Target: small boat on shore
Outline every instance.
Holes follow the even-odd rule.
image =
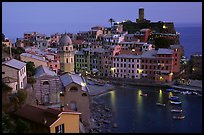
[[[171,112],[182,112],[182,110],[180,109],[172,109]]]
[[[140,96],[147,96],[147,94],[140,94]]]
[[[156,103],[156,105],[161,106],[166,106],[166,104],[158,103]]]
[[[168,92],[180,93],[180,91],[172,88],[166,89],[167,93]]]
[[[181,94],[188,95],[190,95],[194,93],[188,91],[184,91],[182,92],[181,93]]]
[[[172,118],[176,120],[181,120],[185,118],[185,116],[173,116]]]
[[[178,101],[174,102],[176,101],[170,101],[171,104],[179,105],[183,102]]]
[[[169,100],[176,101],[180,100],[178,99],[180,98],[176,96],[173,96],[169,97]]]
[[[168,89],[166,89],[166,91],[171,92],[175,90],[176,89],[170,88]]]

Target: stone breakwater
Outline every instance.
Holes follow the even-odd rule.
[[[112,120],[113,113],[111,108],[108,107],[102,103],[97,102],[92,99],[91,108],[91,127],[89,131],[89,133],[110,133],[112,132],[111,128],[117,128],[117,123],[114,123]]]

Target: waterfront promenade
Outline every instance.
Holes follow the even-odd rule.
[[[94,78],[93,80],[97,81],[98,80],[107,82],[102,86],[100,86],[92,84],[93,85],[87,84],[87,86],[89,90],[89,94],[92,96],[100,95],[101,94],[105,93],[114,89],[114,86],[124,86],[122,87],[131,86],[139,86],[156,87],[173,88],[178,89],[184,91],[195,91],[201,93],[202,93],[202,87],[191,86],[187,85],[174,85],[174,80],[173,82],[165,83],[157,83],[151,80],[141,80],[143,79],[137,80],[127,79],[105,78]],[[89,79],[87,82],[91,82]]]

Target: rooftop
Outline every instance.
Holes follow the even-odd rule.
[[[155,58],[156,54],[157,54],[157,50],[151,50],[144,52],[141,56],[141,58]]]
[[[83,80],[82,77],[77,74],[73,74],[67,73],[62,75],[61,74],[60,78],[64,87],[65,87],[70,84],[73,83],[75,83],[83,87],[82,88],[83,91],[87,91],[86,90],[85,86],[82,86],[82,82],[83,84],[84,82]]]
[[[70,111],[72,110],[66,110],[62,112],[59,108],[48,108],[43,106],[39,106],[26,104],[26,105],[21,108],[16,112],[15,111],[15,115],[16,115],[23,118],[31,121],[42,125],[50,127],[48,126],[50,126],[59,118],[60,114],[66,112],[72,114],[81,114],[81,113]]]
[[[159,48],[157,54],[173,54],[173,50],[164,48]]]
[[[1,63],[4,65],[6,65],[20,70],[21,69],[25,66],[26,66],[26,63],[15,59],[11,59],[11,60],[3,62]]]
[[[133,58],[134,59],[142,57],[141,56],[141,55],[127,54],[118,54],[120,55],[116,55],[115,58]]]
[[[22,53],[20,56],[28,57],[42,61],[47,62],[47,60],[46,60],[42,57],[32,54],[26,53]]]
[[[17,79],[12,77],[6,77],[2,78],[2,81],[5,83],[10,83],[17,82]]]
[[[52,71],[47,67],[42,65],[38,67],[37,66],[35,73],[35,77],[37,78],[44,75],[57,76],[57,74],[53,71]]]

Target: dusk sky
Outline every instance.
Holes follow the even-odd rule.
[[[135,21],[138,16],[138,9],[142,7],[145,9],[145,18],[152,21],[165,21],[174,22],[176,26],[185,23],[191,23],[202,24],[202,2],[58,2],[6,2],[2,2],[2,26],[3,32],[7,37],[11,38],[22,37],[24,32],[30,31],[34,31],[41,32],[47,34],[52,34],[58,32],[76,32],[89,30],[91,26],[99,25],[106,26],[110,26],[108,19],[112,17],[115,21],[119,21],[128,20]]]

